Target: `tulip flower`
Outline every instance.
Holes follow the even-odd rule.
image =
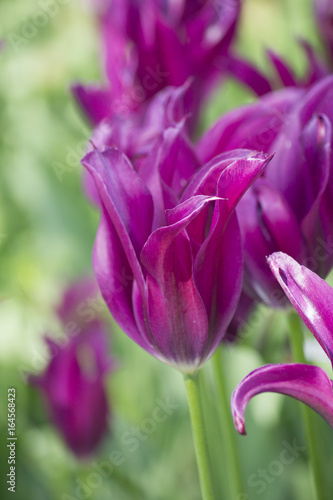
[[[96,299],[96,283],[90,279],[84,279],[75,284],[67,290],[57,312],[59,317],[63,322],[65,328],[74,325],[76,328],[72,334],[66,337],[65,342],[60,344],[48,337],[45,340],[52,356],[43,374],[30,377],[30,382],[36,386],[42,392],[51,420],[60,433],[67,445],[77,457],[83,457],[93,454],[107,431],[110,412],[105,381],[107,375],[113,367],[113,363],[108,354],[108,337],[105,326],[98,317],[95,309],[95,316],[89,300]]]
[[[199,157],[206,160],[215,155],[234,147],[234,142],[238,141],[242,147],[262,146],[263,152],[276,153],[263,177],[245,194],[237,209],[244,245],[245,268],[244,283],[244,291],[254,299],[263,302],[272,307],[284,307],[287,303],[268,268],[265,257],[276,251],[283,251],[301,263],[309,266],[325,278],[333,264],[333,210],[331,205],[333,184],[332,161],[331,157],[333,108],[331,104],[333,95],[333,77],[327,77],[313,86],[309,91],[297,89],[288,89],[270,94],[260,99],[258,103],[230,113],[218,121],[204,136],[198,144]]]
[[[106,146],[115,146],[124,152],[129,157],[137,171],[149,152],[153,150],[156,142],[167,128],[179,124],[185,120],[186,116],[186,97],[191,86],[190,80],[179,88],[167,87],[153,97],[150,102],[140,108],[127,117],[115,114],[104,120],[96,127],[93,133],[91,141],[94,147],[90,147],[90,151],[95,147],[101,149]],[[84,177],[84,187],[89,199],[95,204],[99,205],[98,194],[96,191],[95,184],[87,170]],[[186,127],[186,121],[183,126]]]
[[[251,398],[258,394],[265,392],[273,392],[290,396],[304,403],[313,409],[326,420],[329,425],[333,428],[333,383],[323,369],[315,366],[303,364],[278,364],[265,366],[254,371],[242,380],[233,393],[231,403],[235,426],[239,433],[245,434],[244,415],[246,407]],[[305,267],[300,265],[288,255],[278,252],[269,257],[268,262],[271,269],[286,295],[309,329],[321,346],[331,363],[333,363],[333,340],[332,336],[333,324],[332,306],[333,300],[333,289],[317,275]]]
[[[182,125],[166,129],[154,151],[149,154],[137,172],[128,158],[116,148],[107,148],[101,152],[96,149],[83,159],[83,163],[94,179],[101,202],[102,212],[93,255],[94,270],[102,294],[114,318],[125,333],[150,354],[185,373],[194,373],[213,353],[220,342],[232,317],[240,295],[242,276],[242,255],[239,230],[234,210],[242,194],[262,172],[269,160],[266,155],[245,151],[236,151],[222,155],[200,168],[200,163],[182,130]]]
[[[304,53],[307,60],[307,67],[305,76],[301,78],[297,77],[292,67],[280,56],[270,49],[266,51],[267,62],[273,71],[273,77],[269,77],[262,72],[251,63],[237,56],[229,54],[225,60],[225,64],[230,74],[240,82],[251,90],[258,96],[262,96],[274,90],[286,87],[308,88],[310,86],[331,73],[329,66],[318,56],[309,43],[304,40],[300,40],[299,44]]]
[[[223,71],[217,68],[217,64],[227,53],[234,36],[240,8],[240,1],[218,0],[183,0],[179,2],[167,1],[161,2],[154,0],[115,0],[111,2],[107,1],[100,20],[106,73],[109,84],[99,90],[97,86],[85,87],[78,85],[73,87],[74,94],[92,123],[96,125],[104,118],[116,114],[127,116],[164,88],[168,86],[181,86],[190,76],[194,77],[193,91],[189,101],[190,108],[194,109]]]

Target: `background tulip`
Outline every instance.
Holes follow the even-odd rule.
[[[40,375],[30,377],[30,382],[40,389],[43,394],[51,420],[62,436],[67,445],[77,457],[88,456],[95,452],[102,439],[108,431],[110,414],[106,385],[106,377],[114,365],[108,353],[108,336],[105,324],[97,317],[97,313],[95,308],[95,319],[91,318],[92,308],[88,301],[96,299],[97,291],[95,281],[90,278],[77,282],[67,290],[57,312],[65,328],[70,328],[74,333],[68,335],[60,345],[47,336],[45,340],[51,354],[51,358],[44,372]],[[90,321],[87,321],[87,311],[89,316]]]

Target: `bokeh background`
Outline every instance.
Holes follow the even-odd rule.
[[[48,1],[0,0],[0,38],[5,41],[0,57],[0,334],[0,453],[1,465],[0,498],[11,498],[4,475],[7,470],[7,388],[15,386],[17,395],[17,482],[16,499],[55,500],[83,499],[150,500],[200,500],[185,392],[180,375],[149,356],[120,332],[109,317],[110,348],[118,361],[118,369],[108,380],[109,399],[113,410],[110,434],[94,458],[81,462],[76,460],[51,424],[39,393],[26,382],[27,373],[42,371],[47,361],[42,337],[46,332],[55,337],[63,333],[53,311],[69,282],[91,271],[91,253],[99,215],[82,194],[80,161],[91,130],[70,94],[70,84],[75,81],[100,81],[103,76],[100,69],[98,28],[88,0],[52,0],[59,9],[41,26],[36,26],[39,12]],[[300,452],[293,462],[265,481],[264,489],[257,484],[259,472],[278,460],[285,443],[303,445],[304,438],[299,416],[300,404],[278,395],[263,395],[252,402],[248,410],[247,437],[237,437],[244,468],[245,493],[236,500],[270,499],[308,500],[312,498],[305,451]],[[238,45],[239,52],[266,70],[265,48],[272,48],[286,58],[301,75],[306,61],[295,40],[301,35],[321,50],[310,0],[244,0]],[[287,328],[282,315],[260,308],[239,345],[224,347],[224,360],[230,392],[245,374],[264,363],[288,360]],[[204,370],[205,411],[213,455],[213,472],[218,485],[224,472],[223,442],[220,437],[214,385],[209,364]],[[200,124],[202,130],[223,112],[241,104],[250,102],[255,98],[234,81],[227,79],[208,103]],[[152,416],[158,400],[169,400],[177,407],[152,433],[146,434],[134,451],[124,437]],[[333,487],[329,471],[333,468],[332,432],[318,416],[316,422],[325,465],[328,489]],[[120,450],[126,460],[96,486],[90,474],[114,450]]]

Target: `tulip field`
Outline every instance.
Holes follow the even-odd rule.
[[[0,3],[0,389],[0,499],[25,500],[331,500],[333,493],[333,32],[333,0],[21,0]]]

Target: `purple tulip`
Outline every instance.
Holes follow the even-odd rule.
[[[254,371],[242,380],[233,393],[231,403],[235,426],[239,433],[245,434],[244,416],[246,407],[250,399],[256,395],[265,392],[275,392],[290,396],[304,403],[313,409],[326,420],[329,425],[333,428],[333,383],[329,378],[324,370],[316,366],[299,364],[277,364],[265,366]],[[317,275],[308,269],[300,265],[288,255],[278,252],[269,257],[268,262],[271,269],[286,295],[327,355],[333,365],[333,340],[332,336],[333,324],[332,304],[333,300],[333,289]]]
[[[266,256],[276,251],[282,251],[290,255],[299,262],[310,267],[324,278],[333,266],[333,208],[332,203],[333,177],[331,151],[332,147],[333,95],[333,77],[327,77],[313,86],[309,91],[298,89],[288,89],[270,94],[260,99],[258,103],[233,111],[218,121],[204,136],[198,144],[199,157],[205,160],[234,146],[236,141],[243,147],[254,147],[275,155],[265,173],[244,196],[237,209],[244,246],[245,268],[244,290],[256,300],[262,301],[273,307],[283,307],[287,304],[285,298],[270,272],[266,262]]]
[[[200,163],[182,130],[182,124],[166,130],[154,150],[146,158],[138,173],[124,154],[113,148],[107,148],[102,152],[96,150],[86,156],[83,162],[94,179],[102,207],[102,214],[94,249],[93,264],[98,283],[107,305],[118,324],[135,342],[152,355],[186,373],[193,373],[211,356],[221,340],[232,317],[240,295],[242,276],[242,257],[239,228],[234,210],[243,193],[262,171],[269,159],[264,155],[246,151],[236,151],[222,155],[200,168]]]
[[[317,55],[309,43],[304,40],[299,40],[299,44],[305,54],[307,61],[307,68],[305,76],[302,78],[297,77],[294,71],[283,58],[271,50],[267,50],[266,53],[268,66],[272,68],[274,77],[268,77],[258,69],[251,63],[239,57],[229,54],[225,61],[225,65],[228,69],[231,75],[259,96],[262,96],[274,90],[286,87],[308,88],[313,84],[331,73],[329,66]]]
[[[106,7],[101,17],[101,27],[106,73],[110,85],[99,91],[96,87],[74,86],[73,90],[77,99],[94,125],[100,122],[102,118],[108,117],[114,114],[126,115],[130,114],[166,86],[180,86],[190,77],[194,77],[193,91],[189,97],[189,102],[191,109],[195,108],[215,81],[223,73],[218,64],[227,53],[234,36],[240,8],[240,0],[182,0],[178,2],[150,0],[114,0],[106,3]]]
[[[96,299],[96,283],[90,279],[84,279],[77,283],[66,291],[64,299],[57,312],[65,327],[73,324],[76,328],[73,334],[66,336],[66,343],[58,343],[47,336],[45,340],[52,356],[43,374],[30,377],[30,381],[42,391],[51,420],[62,436],[67,445],[77,457],[90,456],[97,448],[108,429],[108,421],[110,412],[105,381],[107,375],[113,367],[113,363],[108,354],[108,337],[105,326],[98,318],[92,319],[92,309],[88,299]],[[91,321],[87,321],[87,312],[89,313]]]
[[[116,147],[125,153],[132,162],[136,170],[139,170],[147,155],[152,151],[155,146],[156,141],[163,135],[164,131],[168,128],[184,122],[184,126],[186,126],[185,118],[188,116],[186,108],[186,97],[191,86],[191,81],[189,81],[179,88],[168,87],[157,94],[145,105],[141,107],[129,116],[125,117],[121,115],[115,114],[104,120],[95,128],[91,141],[93,145],[90,150],[94,148],[101,149],[106,146]],[[85,191],[89,199],[95,204],[99,204],[98,196],[93,179],[87,170],[84,177],[84,183]]]

